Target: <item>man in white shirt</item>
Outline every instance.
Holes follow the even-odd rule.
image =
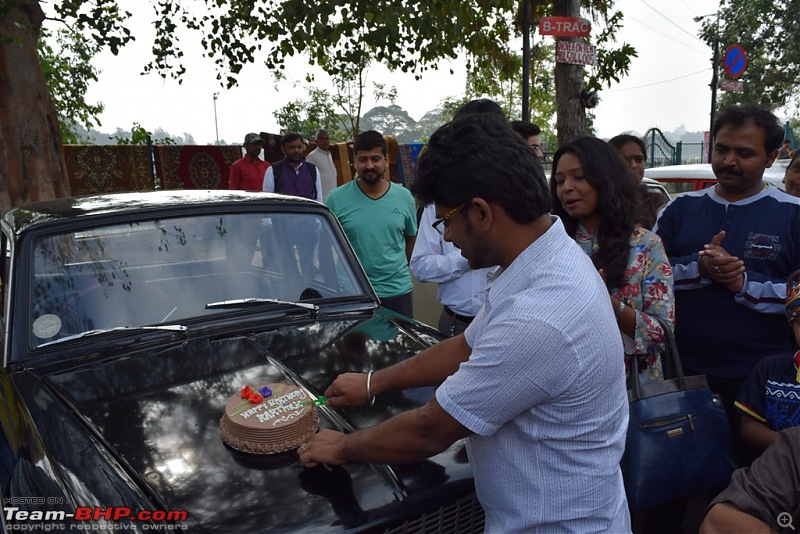
[[[431,204],[424,209],[419,225],[419,231],[410,262],[410,270],[419,281],[438,283],[437,299],[443,306],[438,325],[439,330],[446,335],[452,336],[462,333],[471,322],[483,304],[487,282],[487,273],[492,269],[470,269],[468,262],[451,242],[445,240],[442,234],[431,226],[436,220],[435,205]]]
[[[325,428],[297,450],[303,465],[360,463],[393,464],[415,462],[444,452],[457,440],[465,437],[478,497],[486,513],[485,531],[493,533],[594,532],[632,532],[620,465],[629,420],[622,343],[604,283],[591,261],[567,234],[560,220],[549,215],[550,201],[542,169],[534,154],[504,118],[476,112],[440,127],[431,137],[410,191],[420,203],[435,203],[436,229],[442,226],[445,239],[457,245],[473,270],[497,265],[483,306],[467,330],[399,363],[366,373],[343,373],[324,392],[331,409],[375,403],[385,392],[437,385],[436,395],[420,408],[395,415],[379,425],[342,433]]]
[[[285,133],[281,139],[281,147],[285,157],[268,168],[264,176],[263,191],[304,197],[322,203],[321,179],[319,169],[313,164],[307,165],[304,156],[306,146],[300,134],[294,133]]]
[[[281,140],[281,146],[285,157],[268,168],[264,178],[262,191],[302,197],[322,202],[321,180],[319,170],[316,166],[305,161],[304,154],[306,146],[300,133],[285,133]],[[271,231],[280,235],[284,239],[293,239],[300,259],[300,269],[303,275],[312,278],[315,272],[314,257],[318,239],[318,227],[315,221],[305,221],[277,224],[273,221]],[[265,231],[261,238],[262,257],[274,255],[268,250],[272,247],[269,231]]]
[[[306,161],[315,165],[319,172],[321,178],[322,194],[323,202],[327,197],[329,192],[333,189],[337,187],[337,171],[330,152],[330,138],[328,132],[322,128],[316,131],[316,143],[317,147],[306,157]]]

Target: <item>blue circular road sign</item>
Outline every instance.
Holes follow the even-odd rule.
[[[742,75],[747,65],[747,57],[744,49],[741,45],[735,44],[730,46],[725,50],[723,58],[723,69],[731,78],[736,78]]]

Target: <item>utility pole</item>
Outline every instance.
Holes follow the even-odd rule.
[[[522,30],[523,36],[523,52],[522,61],[523,65],[522,78],[522,120],[526,121],[530,121],[530,67],[531,57],[530,34],[530,22],[531,0],[523,0]]]
[[[711,163],[713,152],[713,133],[717,103],[717,90],[719,82],[718,72],[719,56],[719,42],[720,38],[719,25],[719,10],[715,14],[711,14],[693,17],[694,22],[699,22],[704,19],[712,16],[716,17],[712,62],[711,98],[710,122],[709,133],[709,141],[707,153],[708,162]]]
[[[583,85],[584,66],[557,62],[555,68],[555,75],[557,110],[557,118],[556,123],[558,144],[563,144],[572,138],[589,133],[585,109],[581,101],[581,92]],[[553,0],[553,16],[580,17],[581,9],[580,0]],[[577,38],[567,37],[557,37],[557,42],[562,40],[577,41]]]
[[[218,122],[217,119],[217,108],[216,104],[219,93],[220,92],[214,92],[213,95],[214,115],[215,127],[216,145],[219,145]]]

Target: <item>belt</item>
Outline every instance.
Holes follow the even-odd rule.
[[[473,321],[474,317],[464,316],[457,314],[451,309],[447,306],[443,306],[443,310],[448,316],[452,317],[457,321],[468,324]]]

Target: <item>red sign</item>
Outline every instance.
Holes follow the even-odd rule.
[[[557,41],[556,62],[584,65],[595,65],[596,61],[596,47],[592,45],[577,42]]]
[[[591,23],[587,19],[572,17],[543,17],[539,19],[539,33],[542,35],[550,35],[564,37],[589,37],[591,29]]]
[[[744,87],[743,81],[723,79],[719,81],[719,87],[722,91],[733,92],[742,92]]]

